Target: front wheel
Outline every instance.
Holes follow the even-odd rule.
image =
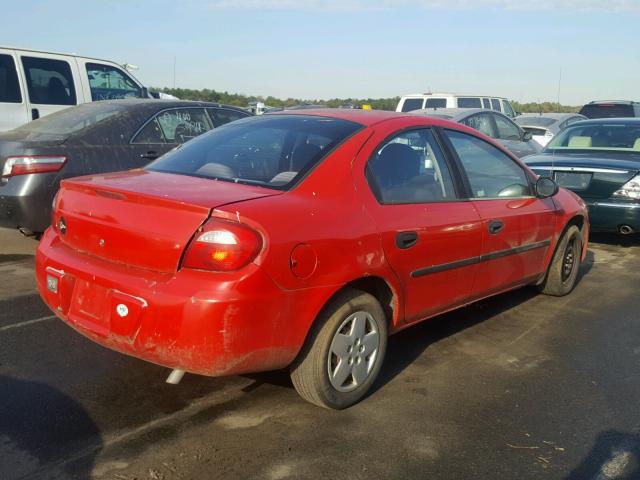
[[[376,298],[367,293],[356,290],[347,290],[337,295],[322,312],[311,330],[300,354],[291,368],[291,376],[294,387],[303,398],[319,406],[335,409],[343,409],[359,401],[368,391],[378,375],[383,361],[387,343],[387,321],[383,310]]]
[[[539,287],[540,291],[545,294],[555,296],[562,296],[566,295],[572,291],[576,283],[581,259],[582,249],[582,237],[580,229],[574,225],[568,228],[558,243],[557,247],[548,270],[544,281]]]

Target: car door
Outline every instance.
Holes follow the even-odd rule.
[[[214,128],[211,120],[203,107],[188,107],[184,108],[173,108],[164,110],[156,114],[146,122],[134,136],[131,142],[132,152],[132,160],[145,164],[154,160],[165,153],[183,143]]]
[[[359,155],[356,164],[366,176],[362,189],[367,210],[375,221],[386,259],[398,277],[404,293],[405,322],[414,322],[464,303],[472,293],[476,266],[472,260],[480,255],[482,234],[480,218],[472,204],[460,199],[459,178],[446,159],[432,130],[427,128],[397,132],[389,136],[387,132],[377,132],[368,142]]]
[[[545,271],[544,259],[551,245],[557,216],[552,198],[538,199],[532,193],[532,178],[522,165],[494,145],[470,134],[446,129],[445,134],[465,174],[471,200],[481,219],[483,236],[482,260],[479,266],[474,292],[477,297],[482,297],[534,280]]]
[[[16,66],[15,57],[12,51],[0,49],[0,131],[10,130],[26,123],[29,121],[26,99],[23,95],[24,88]]]
[[[83,98],[75,62],[70,62],[67,56],[48,54],[44,56],[34,56],[26,54],[19,56],[27,89],[27,107],[30,119],[36,119],[82,102]]]

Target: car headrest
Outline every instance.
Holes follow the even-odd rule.
[[[637,138],[634,143],[633,147],[633,151],[634,150],[640,151],[640,138]]]
[[[233,178],[235,175],[232,169],[228,166],[223,164],[217,163],[208,163],[198,168],[195,173],[212,177]]]
[[[573,148],[592,148],[592,138],[588,136],[572,136],[568,144],[568,147]]]
[[[385,146],[379,155],[371,161],[372,172],[377,180],[381,187],[391,187],[403,184],[420,173],[420,160],[419,156],[410,146],[399,143],[392,143]]]

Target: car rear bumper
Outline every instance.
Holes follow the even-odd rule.
[[[33,174],[31,175],[23,175],[11,178],[5,183],[0,183],[0,227],[13,228],[24,228],[33,232],[42,232],[50,225],[53,196],[57,190],[57,174]]]
[[[609,198],[604,200],[589,200],[585,199],[589,209],[589,217],[592,231],[613,232],[619,232],[622,226],[629,226],[635,232],[640,232],[640,202],[632,202]]]
[[[79,332],[105,347],[158,364],[205,375],[217,376],[270,370],[287,367],[297,355],[315,315],[305,314],[317,296],[317,289],[282,291],[258,266],[251,264],[240,272],[220,273],[183,269],[170,275],[126,267],[80,253],[64,245],[52,229],[48,229],[42,239],[36,255],[36,273],[39,292],[46,303],[62,320]],[[57,288],[53,291],[51,282],[57,282]]]

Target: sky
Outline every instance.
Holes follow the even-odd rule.
[[[377,98],[429,91],[504,96],[520,102],[557,101],[567,105],[579,105],[595,99],[640,99],[640,0],[244,0],[64,1],[1,0],[0,45],[73,53],[138,65],[134,75],[150,87],[174,87],[174,58],[175,62],[175,87],[204,88],[243,94],[311,99],[346,98]]]

